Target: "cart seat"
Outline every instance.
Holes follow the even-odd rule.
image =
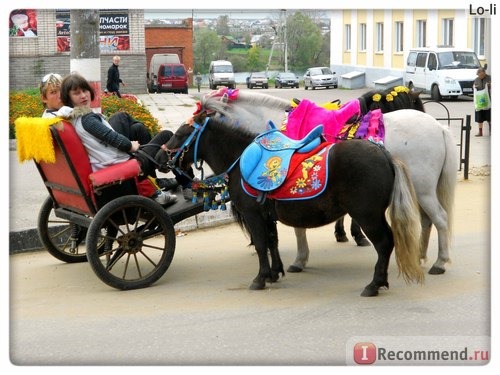
[[[137,178],[141,173],[140,165],[136,159],[131,159],[125,162],[118,164],[93,172],[87,153],[74,127],[68,122],[62,120],[62,126],[51,126],[50,130],[52,135],[55,154],[55,163],[40,162],[36,163],[40,173],[49,192],[55,203],[55,208],[63,208],[70,211],[90,216],[94,216],[99,207],[96,201],[96,195],[100,194],[100,190],[111,185],[121,184],[125,181],[135,179],[135,185],[153,184],[147,180],[143,180],[139,183]],[[137,190],[134,186],[134,194]],[[138,189],[142,192],[145,189]]]

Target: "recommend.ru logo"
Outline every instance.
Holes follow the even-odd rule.
[[[461,364],[476,365],[486,365],[490,359],[491,338],[486,336],[386,336],[380,337],[350,338],[346,344],[346,364],[351,365],[457,365]]]

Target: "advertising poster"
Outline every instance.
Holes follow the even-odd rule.
[[[9,23],[9,36],[14,37],[33,37],[37,36],[37,17],[36,10],[32,9],[17,9],[10,12]]]
[[[101,52],[130,50],[129,25],[129,16],[127,11],[123,11],[109,12],[103,11],[100,16],[100,46]],[[56,13],[57,52],[70,52],[70,10],[58,10]]]

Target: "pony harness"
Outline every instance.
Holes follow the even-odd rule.
[[[326,186],[327,174],[327,158],[331,143],[324,142],[322,137],[323,125],[318,125],[303,138],[299,140],[292,140],[280,131],[270,122],[271,129],[257,136],[251,144],[245,149],[240,158],[240,167],[242,178],[242,186],[246,193],[257,198],[262,202],[265,197],[284,200],[301,199],[311,198],[321,193]]]

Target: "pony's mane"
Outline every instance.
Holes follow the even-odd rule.
[[[362,108],[362,112],[365,113],[370,110],[379,109],[384,113],[390,112],[401,109],[414,109],[425,113],[423,103],[420,97],[420,92],[413,92],[403,86],[396,86],[398,87],[393,87],[383,90],[370,90],[358,98]]]
[[[253,128],[249,126],[242,126],[237,119],[228,118],[228,117],[214,116],[210,118],[210,121],[221,127],[230,131],[230,133],[235,134],[240,138],[245,138],[243,139],[251,138],[255,138],[260,131]]]
[[[201,107],[205,110],[216,112],[219,117],[223,117],[224,121],[236,127],[243,127],[249,129],[253,132],[260,132],[266,129],[268,121],[272,121],[279,126],[285,115],[285,111],[290,109],[291,105],[289,101],[266,94],[244,91],[240,91],[237,98],[234,102],[230,101],[221,101],[220,97],[208,96],[202,97],[200,101]]]

